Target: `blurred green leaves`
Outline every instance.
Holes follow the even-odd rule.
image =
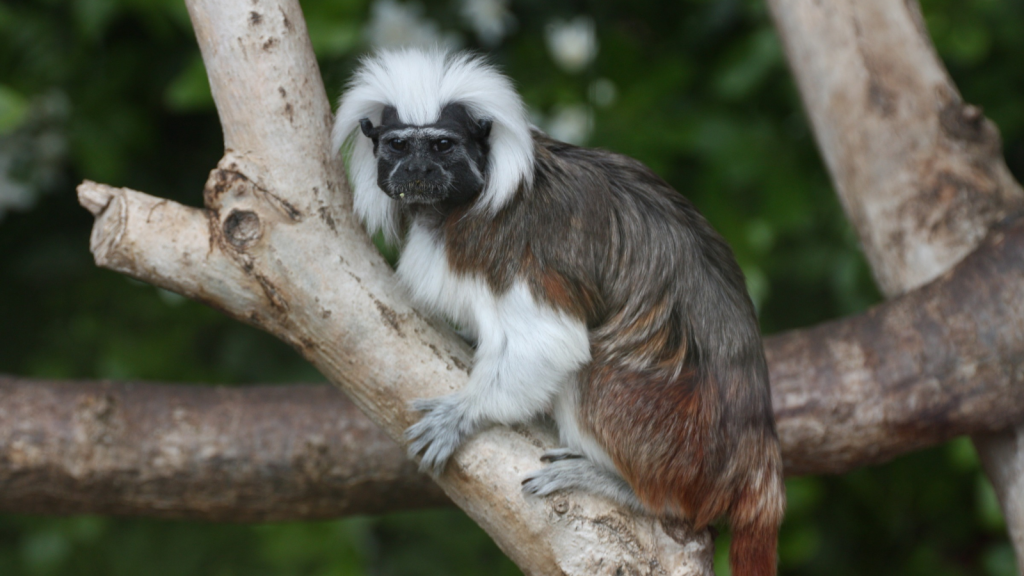
[[[197,54],[193,54],[182,70],[171,80],[164,93],[164,100],[169,110],[183,113],[205,111],[211,110],[214,104],[205,67],[201,57]]]
[[[28,100],[12,88],[4,85],[0,85],[0,136],[9,133],[20,124],[23,120],[29,107]]]
[[[120,6],[116,0],[77,0],[72,5],[76,26],[86,40],[95,42],[101,39],[107,27],[115,17]]]
[[[5,575],[48,576],[71,574],[78,576],[262,576],[285,575],[324,576],[426,576],[440,574],[447,576],[515,576],[521,573],[465,515],[455,511],[427,511],[389,515],[373,519],[360,517],[324,522],[237,525],[158,521],[143,519],[113,519],[90,516],[61,519],[46,519],[17,516],[0,516],[0,573]]]
[[[724,55],[724,60],[715,75],[714,86],[716,92],[723,100],[737,100],[748,96],[773,72],[783,68],[784,64],[781,47],[773,30],[765,28],[758,31],[744,39]]]

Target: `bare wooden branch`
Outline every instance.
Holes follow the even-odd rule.
[[[1024,286],[1024,220],[1017,219],[1002,228],[952,272],[918,290],[874,308],[865,314],[769,338],[767,348],[773,387],[773,398],[787,473],[837,473],[878,462],[967,433],[997,431],[1020,420],[1024,412]]]
[[[916,1],[895,2],[888,0],[832,0],[824,3],[799,0],[768,0],[820,148],[847,213],[859,233],[861,242],[882,291],[891,297],[934,280],[979,245],[990,225],[1023,206],[1024,196],[1003,162],[998,131],[977,107],[964,102],[936,54]]]
[[[0,376],[0,511],[55,514],[91,513],[240,522],[329,518],[451,504],[442,491],[406,458],[403,450],[360,413],[341,391],[322,385],[219,387],[100,382],[53,382]]]
[[[1024,457],[1024,426],[1019,425],[993,434],[973,436],[984,469],[994,488],[1007,522],[1008,534],[1017,556],[1019,571],[1024,572],[1024,563],[1022,559],[1024,548],[1024,525],[1021,521],[1024,516]]]
[[[894,2],[887,0],[834,0],[814,3],[797,0],[768,0],[821,149],[846,210],[856,228],[882,291],[891,296],[910,290],[944,273],[984,239],[993,223],[1024,205],[1024,195],[1004,164],[998,130],[976,106],[964,103],[936,54],[916,1]],[[1019,569],[1024,573],[1024,484],[1018,471],[1024,469],[1024,450],[1017,449],[1014,439],[1024,434],[1024,424],[1015,431],[973,439],[1001,501],[1016,549]]]
[[[338,392],[322,386],[217,388],[139,384],[34,382],[0,378],[0,510],[54,514],[82,512],[201,518],[233,521],[307,519],[435,505],[446,501],[435,484],[416,474],[400,449]],[[1024,413],[1024,221],[1010,223],[946,277],[858,316],[772,337],[767,342],[776,412],[788,474],[835,473],[874,463],[966,433],[998,432]],[[1006,483],[1020,481],[1015,472],[1007,475]]]

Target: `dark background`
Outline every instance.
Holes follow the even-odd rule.
[[[689,196],[731,243],[743,267],[767,334],[861,311],[880,299],[822,165],[763,2],[740,0],[593,2],[512,0],[495,36],[480,32],[464,14],[464,5],[502,8],[500,1],[443,0],[414,5],[385,0],[309,0],[303,5],[329,93],[335,98],[361,52],[392,37],[438,39],[488,51],[518,84],[541,127],[639,158]],[[0,5],[0,372],[34,377],[136,379],[220,384],[309,381],[321,378],[295,352],[270,337],[181,297],[94,267],[87,246],[92,217],[77,205],[73,187],[85,177],[198,206],[205,177],[223,152],[220,129],[182,0],[4,0]],[[478,528],[458,511],[432,511],[314,523],[235,525],[95,517],[56,518],[0,515],[0,575],[18,575],[497,575],[519,573]],[[787,481],[789,508],[780,543],[781,574],[1010,575],[1017,573],[998,506],[967,439],[841,476],[796,478]],[[1024,3],[1020,0],[924,0],[923,11],[939,51],[967,101],[981,105],[1003,132],[1007,159],[1018,180],[1024,175]],[[558,59],[545,39],[581,14],[595,26],[597,54],[575,69]],[[721,540],[718,574],[728,574]]]

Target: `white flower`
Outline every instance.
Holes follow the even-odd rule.
[[[371,9],[371,17],[366,29],[366,36],[372,46],[379,47],[416,47],[431,48],[439,46],[458,47],[459,41],[454,35],[442,32],[438,24],[423,15],[423,6],[415,2],[400,3],[395,0],[374,0]]]
[[[509,0],[462,0],[461,13],[463,17],[473,29],[481,43],[488,46],[495,46],[499,43],[515,28],[516,22],[515,18],[508,9]]]
[[[558,20],[550,22],[546,28],[546,39],[549,50],[556,63],[565,70],[571,73],[579,72],[592,62],[598,51],[595,25],[593,19],[587,16],[579,16],[568,22]]]

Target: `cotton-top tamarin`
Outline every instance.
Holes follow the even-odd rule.
[[[523,479],[524,492],[540,496],[571,488],[597,493],[653,515],[687,518],[698,530],[727,515],[733,534],[730,556],[734,576],[770,576],[776,573],[776,540],[785,505],[781,458],[770,398],[768,374],[756,316],[740,270],[728,245],[688,200],[638,161],[608,151],[576,147],[550,138],[530,125],[522,102],[509,80],[478,56],[440,51],[384,51],[365,59],[343,95],[334,126],[334,147],[345,147],[356,212],[371,233],[381,230],[389,241],[403,245],[396,275],[419,308],[448,318],[477,343],[468,386],[452,394],[413,403],[423,418],[406,430],[410,456],[421,457],[421,467],[438,475],[465,439],[489,425],[520,423],[548,411],[557,423],[562,447],[544,454],[545,465]]]

